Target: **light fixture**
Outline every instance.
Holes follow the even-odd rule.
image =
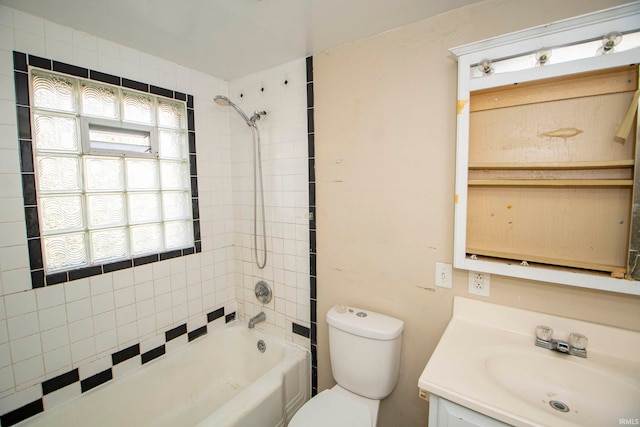
[[[494,71],[491,60],[487,58],[484,58],[477,66],[478,70],[482,72],[485,75],[491,75]]]
[[[607,34],[603,37],[602,42],[602,46],[597,50],[596,54],[599,55],[607,54],[613,52],[615,46],[619,44],[622,39],[622,33],[615,31]]]
[[[546,64],[551,56],[552,51],[549,49],[543,48],[536,52],[535,58],[536,56],[537,65],[541,66]]]

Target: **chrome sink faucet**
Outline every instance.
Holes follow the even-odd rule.
[[[250,319],[247,327],[251,329],[254,328],[257,323],[264,322],[266,319],[266,315],[264,312],[260,312],[260,313]]]
[[[536,340],[535,345],[544,348],[562,353],[585,358],[587,357],[587,352],[586,347],[589,339],[584,335],[573,332],[570,334],[568,342],[552,338],[554,330],[547,326],[540,325],[536,327]]]

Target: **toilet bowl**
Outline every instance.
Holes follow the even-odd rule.
[[[330,389],[324,390],[306,403],[294,416],[287,427],[322,427],[333,426],[368,427],[375,426],[378,411],[379,401],[365,398],[349,392],[337,385]]]
[[[329,346],[333,376],[337,383],[333,388],[323,391],[304,404],[295,414],[288,425],[290,427],[376,427],[380,400],[389,395],[397,383],[399,368],[401,336],[404,325],[401,320],[370,311],[349,307],[335,306],[327,314],[327,322],[329,326]]]

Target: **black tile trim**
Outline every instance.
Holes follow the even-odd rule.
[[[188,131],[195,131],[195,121],[194,123],[195,117],[194,110],[191,108],[187,108],[187,123]]]
[[[151,350],[141,355],[141,360],[142,364],[145,364],[165,354],[165,346],[164,344]]]
[[[151,255],[135,258],[132,260],[134,266],[138,266],[147,264],[155,262],[157,262],[159,258],[159,254],[153,254]]]
[[[174,99],[174,91],[152,85],[150,85],[150,93],[172,99]]]
[[[84,78],[89,78],[89,70],[86,68],[60,62],[53,60],[53,71],[55,71],[74,76]]]
[[[29,97],[28,74],[23,72],[18,71],[14,71],[14,85],[16,100],[16,105],[30,106]]]
[[[310,329],[307,327],[298,324],[294,322],[292,324],[292,332],[298,335],[302,336],[306,338],[309,338],[310,334]]]
[[[187,95],[187,108],[194,108],[194,99],[193,95]]]
[[[28,55],[28,64],[31,66],[39,68],[48,70],[52,70],[52,61],[49,59],[44,58],[33,55]]]
[[[25,405],[17,409],[0,416],[0,424],[4,427],[11,426],[16,424],[26,419],[44,411],[43,400],[41,397],[40,399]]]
[[[195,253],[195,247],[190,247],[181,250],[182,254],[182,256],[190,255]]]
[[[135,344],[135,345],[128,347],[117,352],[111,355],[112,359],[112,365],[116,365],[139,355],[140,353],[140,344]]]
[[[61,272],[59,273],[49,274],[45,276],[47,286],[52,285],[63,283],[68,281],[68,277],[67,272]]]
[[[32,139],[31,129],[31,125],[30,108],[23,106],[16,106],[17,114],[18,136],[19,139]]]
[[[33,157],[33,153],[31,140],[19,139],[20,150],[21,170],[24,173],[34,173]]]
[[[190,342],[202,336],[207,334],[207,325],[205,325],[188,333],[188,341]]]
[[[27,243],[30,265],[30,270],[38,270],[43,269],[43,261],[41,245],[41,241],[38,237],[34,239],[28,239]]]
[[[307,108],[313,108],[314,104],[314,89],[313,82],[308,82],[306,87],[307,103]]]
[[[313,80],[313,58],[313,56],[306,57],[306,63],[305,61],[306,69],[306,74],[307,82],[312,82]]]
[[[232,312],[232,313],[226,315],[225,318],[225,323],[228,323],[236,319],[236,312]]]
[[[40,288],[45,286],[45,275],[43,270],[36,270],[31,272],[32,288]]]
[[[207,321],[208,323],[216,320],[224,316],[224,307],[222,307],[207,314]]]
[[[187,333],[187,324],[185,323],[165,332],[165,341],[167,342]]]
[[[93,70],[90,70],[90,79],[92,80],[110,84],[114,85],[121,86],[121,81],[120,77],[113,75]]]
[[[175,91],[174,92],[174,99],[176,99],[182,101],[186,101],[187,99],[187,95],[184,93],[179,92]]]
[[[145,83],[139,82],[122,77],[121,82],[122,80],[121,85],[126,88],[132,89],[144,92],[149,92],[149,85]]]
[[[189,131],[188,134],[189,154],[196,154],[196,139],[195,132]]]
[[[46,395],[53,392],[79,381],[79,372],[78,367],[68,372],[43,382],[41,383],[43,395]]]
[[[97,275],[103,274],[102,267],[99,265],[95,266],[91,266],[73,270],[68,271],[68,276],[69,276],[68,280],[76,280]]]
[[[36,206],[26,206],[24,209],[25,213],[25,217],[27,230],[27,238],[31,238],[40,237],[40,233],[38,217],[38,210]]]
[[[81,381],[81,392],[84,393],[109,381],[113,379],[112,369],[110,368],[106,370],[96,374]]]
[[[21,175],[22,181],[23,195],[25,207],[30,206],[35,206],[37,203],[36,191],[35,180],[35,175],[31,173],[24,173]]]
[[[125,260],[123,261],[106,264],[102,266],[104,274],[105,273],[107,273],[116,271],[128,268],[131,268],[133,265],[133,260]]]
[[[27,59],[27,55],[26,54],[21,52],[13,51],[13,58],[14,70],[26,72],[28,71]]]
[[[182,256],[182,253],[180,249],[176,250],[166,252],[159,254],[160,258],[160,260],[165,260],[174,258]]]
[[[312,355],[311,378],[311,397],[317,395],[318,391],[317,341],[317,288],[316,265],[316,196],[315,179],[316,181],[315,165],[315,139],[314,134],[315,130],[314,111],[313,62],[313,56],[306,57],[307,93],[307,116],[308,134],[307,138],[309,165],[309,230],[310,252],[310,279],[309,283],[310,287],[310,328],[306,328],[299,330],[308,334],[305,336],[310,338]],[[296,328],[301,326],[293,323],[293,332],[296,333]]]

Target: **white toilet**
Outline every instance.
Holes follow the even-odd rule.
[[[404,326],[402,321],[388,316],[366,310],[335,305],[327,314],[327,322],[329,326],[329,346],[333,376],[337,385],[318,394],[302,406],[289,422],[288,427],[339,427],[343,426],[356,427],[376,427],[380,400],[388,396],[394,388],[398,380],[401,344],[401,336]]]

